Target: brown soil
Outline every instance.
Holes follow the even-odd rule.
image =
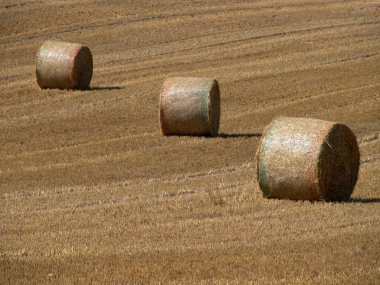
[[[1,0],[0,8],[0,195],[0,283],[106,283],[213,283],[306,284],[379,284],[380,277],[380,1],[207,1],[121,1],[19,1]],[[257,187],[254,157],[263,127],[278,115],[311,117],[345,123],[357,134],[361,153],[361,165],[358,183],[350,203],[315,203],[263,199]],[[216,138],[166,137],[161,135],[158,117],[159,92],[164,78],[170,76],[191,76],[217,78],[221,91],[221,136]],[[37,49],[45,40],[52,39],[82,43],[91,49],[94,59],[93,90],[85,91],[40,90],[35,79],[35,62]]]

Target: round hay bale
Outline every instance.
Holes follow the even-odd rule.
[[[176,77],[166,79],[163,84],[160,96],[160,122],[163,135],[197,135],[214,136],[218,135],[220,116],[220,101],[219,86],[217,80],[206,78],[184,77]]]
[[[360,157],[359,150],[355,135],[347,126],[338,123],[314,119],[304,118],[279,117],[273,120],[264,133],[257,152],[257,177],[259,186],[265,197],[272,198],[300,200],[315,200],[338,201],[347,200],[353,192],[358,176]]]
[[[76,89],[87,89],[92,78],[93,68],[93,61],[91,52],[88,47],[79,44],[48,40],[42,44],[37,53],[36,75],[38,85],[42,88]]]

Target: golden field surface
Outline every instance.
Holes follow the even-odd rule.
[[[0,284],[147,284],[380,284],[380,1],[225,1],[116,1],[0,0]],[[264,126],[279,115],[316,118],[346,123],[356,134],[361,153],[359,179],[351,200],[345,203],[303,202],[264,199],[258,189],[256,178],[255,154]],[[158,117],[159,92],[164,78],[171,76],[194,76],[217,78],[221,91],[221,117],[220,136],[214,137],[162,137]],[[41,90],[36,83],[35,62],[37,49],[47,38],[83,43],[92,50],[94,61],[94,73],[90,91]]]

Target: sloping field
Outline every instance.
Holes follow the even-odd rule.
[[[175,283],[258,284],[380,284],[380,1],[125,1],[20,1],[0,0],[0,284],[82,283],[86,284]],[[346,203],[312,203],[263,199],[257,188],[254,157],[263,128],[277,115],[303,116],[343,122],[357,134],[361,152],[360,177],[351,201]],[[161,83],[167,76],[203,76],[218,78],[222,99],[221,134],[218,138],[162,137],[158,120],[158,102]],[[36,50],[45,40],[50,38],[87,44],[94,55],[94,75],[90,91],[39,90],[34,74]]]

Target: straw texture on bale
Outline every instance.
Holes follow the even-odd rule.
[[[160,96],[160,122],[163,135],[199,135],[214,136],[218,135],[220,116],[220,101],[219,86],[216,80],[207,78],[185,77],[173,77],[165,80],[163,84]]]
[[[300,200],[315,200],[338,201],[347,200],[353,192],[358,176],[360,156],[355,134],[346,126],[338,123],[314,119],[303,118],[280,117],[273,120],[271,124],[266,128],[260,143],[257,154],[257,175],[259,186],[265,197],[272,198]]]
[[[93,68],[93,61],[91,52],[88,47],[79,44],[48,40],[42,44],[37,53],[36,75],[38,85],[42,88],[75,89],[87,89],[92,78]]]

